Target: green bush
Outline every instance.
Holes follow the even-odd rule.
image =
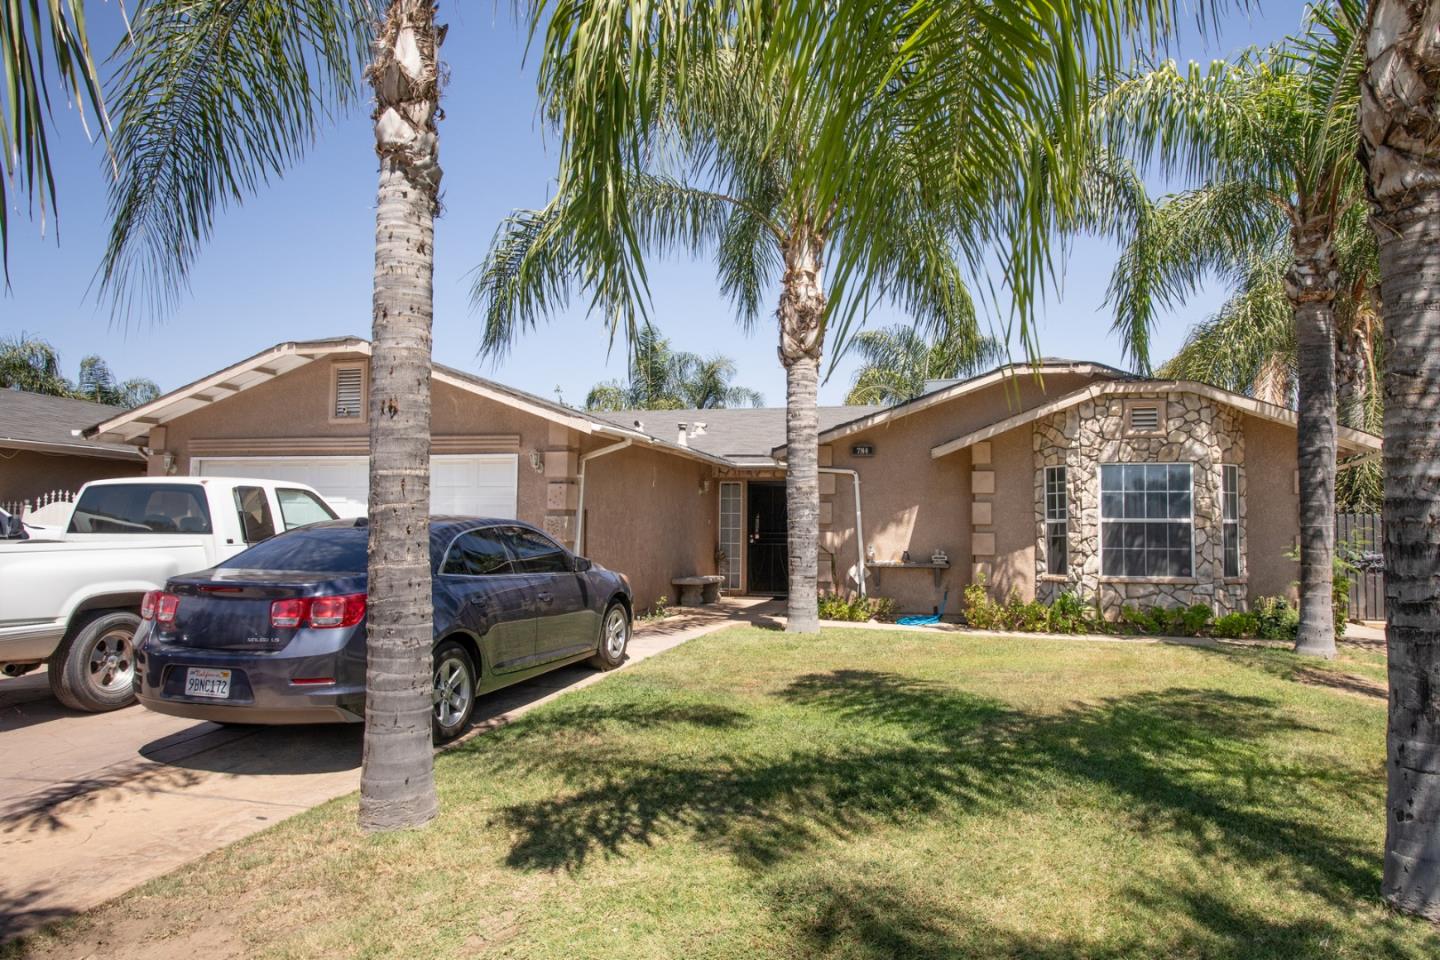
[[[1210,627],[1214,617],[1213,611],[1208,605],[1196,603],[1191,605],[1180,612],[1180,625],[1183,631],[1180,635],[1187,636],[1200,636]]]
[[[1040,601],[1024,601],[1016,590],[1011,595],[1004,608],[1004,624],[1005,628],[1021,632],[1041,632],[1048,629],[1048,607]]]
[[[1296,638],[1299,617],[1298,612],[1284,597],[1260,597],[1253,605],[1253,612],[1257,620],[1255,635],[1261,639],[1294,643]]]
[[[836,593],[826,593],[819,596],[819,618],[826,620],[857,622],[864,622],[874,619],[885,619],[893,617],[895,605],[891,598],[877,597],[868,598],[857,595],[847,595]]]
[[[1246,612],[1234,612],[1215,619],[1211,629],[1212,636],[1224,639],[1237,639],[1255,637],[1258,631],[1258,619],[1254,613]]]
[[[1073,593],[1067,591],[1060,594],[1049,608],[1047,629],[1051,632],[1067,634],[1085,634],[1090,631],[1092,608]]]
[[[966,623],[975,629],[1001,629],[1005,624],[1005,609],[989,596],[985,588],[985,579],[982,574],[971,584],[965,588],[963,595],[963,612]]]

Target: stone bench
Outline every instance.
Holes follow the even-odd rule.
[[[720,587],[725,578],[719,575],[676,577],[671,582],[677,593],[677,605],[687,607],[718,603],[720,596]]]

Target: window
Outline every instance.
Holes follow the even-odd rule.
[[[232,490],[244,540],[248,544],[258,543],[275,535],[275,528],[267,496],[264,488],[252,486],[239,486]]]
[[[204,489],[198,485],[161,484],[138,482],[133,484],[118,484],[89,487],[80,495],[67,530],[72,533],[144,534],[212,533],[211,521]]]
[[[1125,434],[1130,435],[1155,435],[1163,432],[1161,405],[1159,401],[1130,401],[1125,404],[1124,412]]]
[[[724,572],[726,589],[737,590],[741,589],[741,553],[743,548],[742,491],[740,482],[723,481],[720,485],[719,543],[727,558]]]
[[[493,531],[472,531],[459,536],[451,546],[441,570],[441,574],[465,576],[488,576],[514,573],[511,558],[504,545]]]
[[[368,528],[364,525],[354,526],[331,526],[298,530],[276,536],[238,554],[221,564],[220,569],[245,570],[300,571],[318,573],[364,575],[367,570],[368,546]]]
[[[1223,561],[1224,576],[1232,578],[1241,576],[1239,517],[1239,469],[1237,465],[1226,464],[1222,466]]]
[[[332,367],[332,420],[363,420],[365,416],[366,389],[364,364],[337,364]]]
[[[1068,541],[1067,528],[1068,518],[1067,469],[1063,466],[1045,467],[1045,521],[1047,573],[1054,575],[1065,575],[1068,570]]]
[[[1156,578],[1193,576],[1192,470],[1190,464],[1103,464],[1101,468],[1101,538],[1102,576]]]
[[[332,509],[310,491],[292,488],[276,488],[276,495],[286,530],[313,523],[338,518]]]
[[[514,556],[516,569],[523,573],[555,573],[570,572],[572,568],[565,550],[542,534],[523,528],[507,528],[502,535]]]

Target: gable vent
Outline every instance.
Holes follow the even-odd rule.
[[[336,419],[358,419],[363,417],[363,367],[342,367],[335,370],[335,398],[334,415]]]
[[[1131,431],[1142,433],[1157,432],[1160,428],[1160,411],[1158,405],[1137,405],[1129,407],[1129,426]]]

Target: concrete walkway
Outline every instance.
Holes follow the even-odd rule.
[[[43,672],[0,682],[0,893],[0,941],[104,902],[148,880],[325,801],[358,790],[362,736],[360,726],[234,728],[162,716],[137,706],[106,714],[74,714],[51,698]],[[628,666],[694,638],[737,623],[769,621],[777,607],[773,602],[728,598],[718,607],[682,612],[661,622],[638,625],[629,647]],[[609,675],[576,665],[481,698],[470,737],[484,734],[569,691],[600,681]]]

